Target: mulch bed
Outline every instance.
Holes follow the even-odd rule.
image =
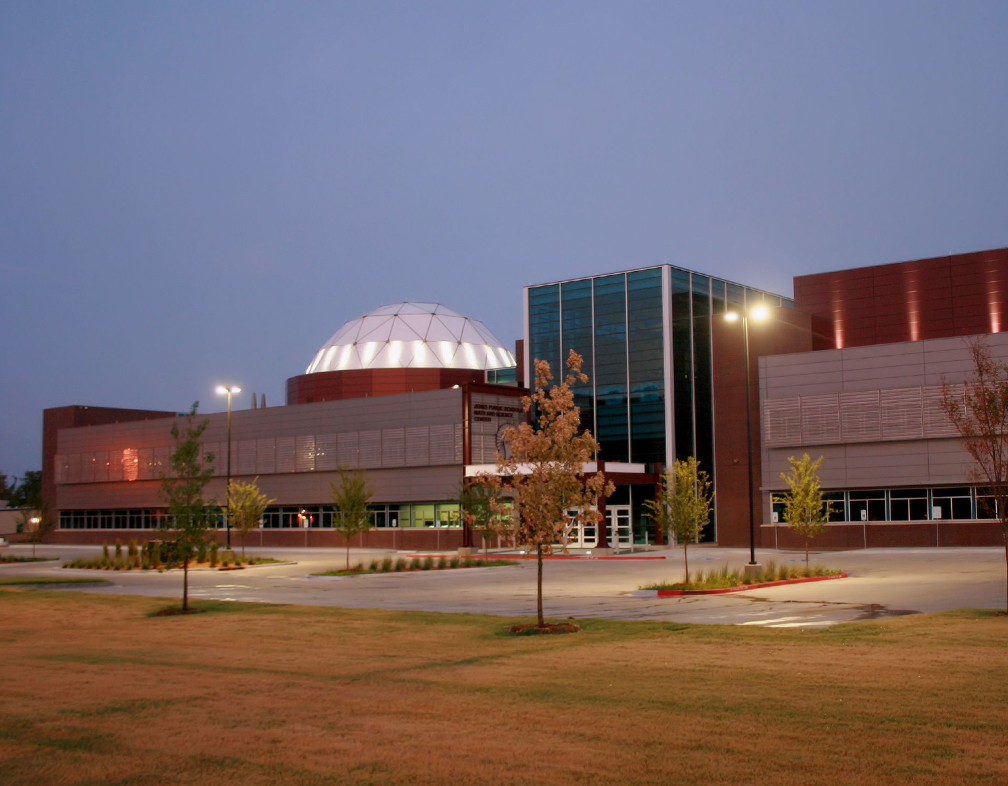
[[[526,624],[514,625],[508,628],[508,632],[514,635],[520,636],[573,633],[581,631],[581,627],[573,623],[546,623],[541,627],[534,623],[532,624]]]

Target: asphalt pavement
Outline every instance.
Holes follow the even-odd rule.
[[[966,607],[1006,608],[1005,552],[1000,548],[876,549],[811,553],[811,562],[846,572],[847,578],[717,595],[670,598],[634,597],[632,591],[652,582],[683,579],[683,549],[671,548],[607,559],[546,560],[543,584],[545,613],[552,618],[598,618],[754,625],[773,627],[822,627],[855,620]],[[280,559],[284,562],[229,571],[206,569],[190,570],[190,597],[267,603],[479,613],[520,617],[536,614],[536,561],[521,559],[516,566],[335,577],[311,575],[344,565],[345,553],[342,549],[248,549],[249,553]],[[0,564],[0,575],[81,576],[106,578],[110,585],[79,587],[76,591],[170,597],[181,596],[182,571],[97,571],[60,568],[57,562]],[[728,564],[739,568],[748,561],[748,550],[693,546],[690,551],[691,571]],[[41,545],[38,556],[58,556],[61,561],[100,553],[100,547]],[[804,563],[804,555],[795,552],[757,551],[759,562]],[[407,552],[352,549],[351,563],[389,556],[407,556]],[[31,546],[11,546],[2,553],[30,555]]]

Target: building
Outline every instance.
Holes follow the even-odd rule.
[[[516,359],[482,323],[437,304],[405,303],[377,309],[347,323],[318,350],[304,374],[289,379],[287,405],[233,411],[230,451],[231,477],[253,479],[275,503],[265,513],[264,526],[253,542],[278,545],[337,545],[343,542],[333,530],[330,484],[338,479],[337,466],[365,469],[372,489],[372,531],[360,539],[362,546],[454,548],[464,544],[457,500],[466,464],[494,461],[501,429],[525,419],[515,378]],[[55,541],[101,542],[113,537],[151,537],[165,519],[165,504],[159,495],[161,473],[166,471],[173,444],[170,429],[182,417],[174,413],[73,406],[44,411],[44,486],[61,518]],[[208,414],[203,449],[214,456],[214,475],[206,495],[222,504],[226,498],[227,414]],[[486,379],[509,380],[511,384],[487,384]]]
[[[547,360],[556,373],[570,349],[582,354],[589,381],[574,388],[584,424],[596,434],[601,451],[587,471],[605,471],[617,488],[604,503],[609,527],[575,533],[574,546],[661,542],[644,510],[662,467],[692,454],[709,473],[715,489],[713,520],[704,537],[725,546],[749,546],[790,547],[799,544],[775,514],[773,495],[785,490],[780,477],[790,455],[825,456],[820,475],[835,505],[828,531],[816,543],[826,546],[989,544],[1001,542],[965,454],[937,404],[943,382],[962,383],[970,374],[965,339],[984,336],[997,356],[1008,359],[1005,319],[1008,296],[1008,248],[795,277],[794,299],[666,264],[524,288],[524,336],[513,355],[480,323],[436,304],[385,306],[348,323],[316,351],[305,373],[288,379],[285,406],[235,411],[230,449],[234,477],[255,477],[276,504],[266,514],[262,543],[336,544],[328,489],[339,465],[365,468],[375,489],[372,531],[361,538],[361,545],[453,548],[465,542],[456,501],[463,478],[492,468],[503,429],[525,418],[520,401],[535,359]],[[45,412],[43,485],[62,520],[54,539],[105,541],[116,532],[152,531],[165,516],[157,480],[168,459],[175,413],[65,406]],[[209,495],[223,500],[226,415],[210,415],[205,448],[219,457]]]
[[[973,375],[967,340],[981,336],[995,357],[1008,362],[1008,335],[1005,331],[1008,300],[1008,248],[807,276],[795,278],[796,306],[824,321],[829,347],[813,352],[759,359],[762,414],[762,542],[769,546],[796,546],[794,535],[775,519],[772,495],[785,489],[780,476],[790,455],[824,456],[820,476],[834,507],[829,528],[816,541],[818,545],[841,547],[889,546],[1000,545],[1003,538],[954,428],[940,406],[943,383],[955,387]]]
[[[571,348],[584,356],[589,382],[578,390],[584,421],[593,428],[600,442],[600,460],[643,462],[651,469],[693,455],[711,476],[715,493],[712,523],[705,538],[726,546],[749,545],[751,508],[757,545],[768,547],[799,545],[783,523],[774,521],[773,495],[786,490],[780,476],[791,454],[824,455],[821,476],[837,506],[828,532],[816,542],[829,546],[992,544],[1001,538],[970,482],[970,462],[937,404],[942,380],[962,383],[970,373],[964,337],[987,336],[996,355],[1008,359],[1008,345],[1002,337],[1008,298],[1008,249],[989,251],[796,277],[793,299],[666,265],[525,288],[526,377],[535,358],[547,359],[555,367]],[[645,490],[621,487],[611,501],[630,501],[636,540],[644,540],[650,525],[640,508]],[[729,312],[751,315],[747,322],[724,319]],[[750,467],[755,478],[753,497],[747,492]],[[754,434],[751,458],[746,436],[748,425]],[[763,306],[762,319],[751,318],[754,306]]]
[[[693,455],[711,477],[716,493],[711,525],[703,539],[733,545],[748,541],[748,518],[741,522],[735,514],[736,508],[746,509],[745,463],[741,463],[743,485],[737,484],[737,427],[730,420],[745,410],[744,385],[741,394],[733,385],[735,378],[723,379],[726,359],[743,358],[737,330],[725,331],[724,314],[760,306],[771,308],[785,322],[793,321],[793,303],[789,298],[669,265],[662,265],[612,274],[527,287],[524,292],[526,379],[530,378],[533,359],[546,359],[555,371],[572,349],[583,357],[588,383],[575,388],[575,399],[582,409],[582,424],[592,429],[600,445],[600,461],[642,464],[652,474],[675,459]],[[609,504],[630,505],[635,539],[639,544],[655,537],[643,512],[644,500],[654,495],[652,488],[620,484]],[[811,348],[810,339],[799,344],[802,349]]]

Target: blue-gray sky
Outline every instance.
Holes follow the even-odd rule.
[[[521,333],[521,288],[527,284],[668,262],[790,295],[792,275],[1008,245],[1008,4],[1001,2],[559,2],[545,3],[49,2],[6,0],[0,8],[0,469],[14,476],[40,466],[42,408],[70,403],[178,410],[199,399],[205,412],[223,409],[214,384],[231,380],[282,404],[286,377],[303,372],[318,347],[345,321],[379,305],[408,299],[437,301],[482,320],[509,346]]]

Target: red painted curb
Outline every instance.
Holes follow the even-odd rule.
[[[844,573],[836,575],[811,577],[785,580],[748,585],[740,585],[735,587],[704,590],[656,590],[658,597],[669,597],[691,595],[702,595],[723,594],[762,588],[845,578],[849,576]]]
[[[665,560],[665,556],[598,556],[564,555],[544,555],[543,560]],[[536,554],[521,555],[509,554],[499,554],[487,557],[473,555],[471,559],[490,560],[536,560]],[[411,558],[415,556],[422,559],[434,555],[424,554],[407,554],[406,556]],[[466,557],[459,557],[459,559],[466,559]]]

